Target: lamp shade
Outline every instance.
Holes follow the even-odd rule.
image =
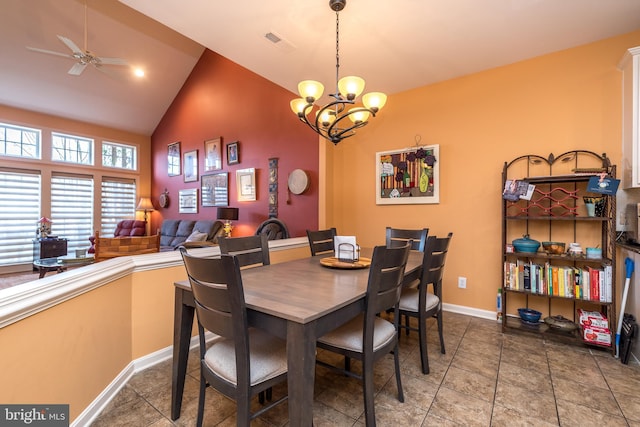
[[[141,197],[138,205],[136,208],[137,211],[146,211],[144,212],[150,211],[154,211],[155,209],[149,197]]]
[[[217,219],[226,220],[230,221],[231,220],[237,220],[238,218],[238,214],[239,210],[238,208],[230,207],[219,207],[217,210]]]

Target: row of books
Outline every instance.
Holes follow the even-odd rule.
[[[602,268],[565,266],[552,265],[548,262],[540,264],[518,260],[514,262],[504,262],[504,288],[515,290],[528,291],[535,294],[556,296],[602,302],[612,302],[612,265],[607,265]]]

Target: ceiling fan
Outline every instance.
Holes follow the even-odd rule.
[[[120,58],[100,57],[88,50],[87,43],[87,4],[85,0],[84,29],[84,48],[82,51],[71,39],[57,34],[57,38],[71,50],[71,54],[59,52],[43,49],[27,46],[29,50],[41,53],[71,58],[77,61],[69,70],[68,74],[79,76],[85,69],[87,65],[91,65],[98,70],[106,73],[107,71],[101,67],[104,65],[114,65],[125,66],[129,65],[126,60]]]

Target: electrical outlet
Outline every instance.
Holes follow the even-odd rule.
[[[458,287],[463,289],[466,288],[467,284],[467,278],[465,277],[458,277]]]

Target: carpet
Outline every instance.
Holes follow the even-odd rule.
[[[7,288],[38,279],[39,277],[38,272],[23,272],[21,273],[16,273],[0,275],[0,289],[4,289]]]

